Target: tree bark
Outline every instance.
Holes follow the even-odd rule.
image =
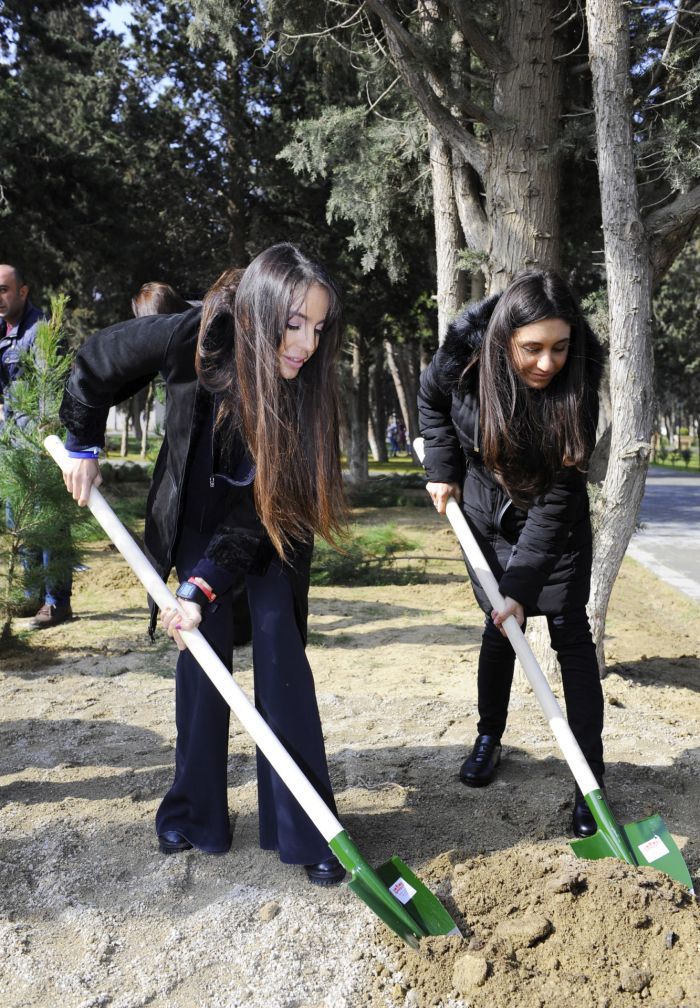
[[[368,428],[370,444],[375,462],[387,462],[386,432],[387,424],[387,414],[384,387],[384,352],[382,344],[378,344],[373,348],[372,359],[369,371],[369,421]]]
[[[517,271],[528,266],[557,267],[560,253],[558,196],[560,157],[557,143],[560,131],[562,34],[558,29],[562,7],[553,0],[505,0],[499,7],[498,37],[492,43],[466,13],[463,4],[450,0],[457,29],[452,45],[453,57],[446,69],[430,61],[425,44],[409,31],[385,0],[366,0],[366,6],[381,20],[390,57],[429,124],[451,150],[452,190],[460,218],[464,245],[482,257],[490,291],[502,290]],[[494,80],[491,103],[475,104],[469,89],[459,80],[458,57],[465,60],[464,42],[484,61]],[[420,22],[424,37],[429,36],[436,18],[444,15],[443,7],[426,0]],[[476,139],[473,122],[488,126],[488,140]]]
[[[388,365],[395,387],[402,415],[406,429],[408,441],[414,461],[418,461],[413,450],[413,442],[419,435],[420,431],[419,426],[417,402],[419,371],[419,349],[414,343],[398,344],[392,344],[389,340],[385,340],[384,345]]]
[[[133,427],[135,437],[140,440],[142,436],[141,422],[140,417],[146,396],[144,389],[134,395],[130,400],[128,405],[128,409]]]
[[[440,345],[444,341],[449,323],[459,310],[467,297],[466,276],[459,264],[458,257],[464,242],[463,232],[460,223],[454,191],[450,147],[433,126],[429,128],[429,146],[432,181],[433,205],[435,228],[438,323],[438,337]]]
[[[700,184],[686,193],[682,193],[670,204],[658,209],[648,216],[645,221],[645,228],[650,240],[650,255],[652,266],[652,288],[656,289],[686,242],[691,236],[700,221]]]
[[[146,458],[148,446],[148,439],[150,420],[150,415],[153,407],[154,397],[154,386],[152,381],[146,391],[146,396],[144,408],[144,419],[141,440],[141,447],[140,458]]]
[[[128,454],[128,434],[130,422],[130,412],[127,408],[123,413],[124,420],[121,441],[120,453],[121,457],[126,457]]]
[[[603,634],[611,590],[635,525],[643,494],[654,418],[652,345],[651,338],[651,266],[649,245],[640,215],[634,159],[629,57],[631,47],[624,0],[589,0],[586,8],[592,74],[609,308],[610,344],[610,394],[612,413],[610,460],[601,492],[596,499],[593,516],[595,535],[591,593],[589,612],[602,675],[605,664]]]
[[[349,448],[347,457],[349,481],[354,484],[365,482],[369,478],[368,459],[368,371],[367,348],[363,339],[359,335],[352,344],[352,361],[349,370],[349,379],[345,392],[349,433]]]
[[[502,9],[499,41],[502,48],[514,55],[513,65],[494,75],[494,110],[508,126],[491,131],[489,168],[485,176],[486,189],[485,208],[491,228],[489,255],[491,266],[490,292],[505,289],[515,272],[528,267],[546,268],[558,266],[560,251],[559,224],[559,157],[556,144],[560,128],[561,100],[561,79],[559,41],[561,33],[556,34],[556,15],[562,6],[551,0],[531,0],[527,5],[518,0],[505,0]]]

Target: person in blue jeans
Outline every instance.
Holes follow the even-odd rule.
[[[14,409],[12,399],[12,383],[21,376],[21,356],[31,351],[35,341],[38,325],[45,317],[42,311],[34,306],[29,299],[29,286],[19,269],[3,263],[0,267],[0,425],[11,418],[20,427],[26,426],[30,419]],[[71,598],[72,586],[72,569],[70,560],[62,563],[46,549],[32,551],[24,549],[21,560],[37,586],[28,594],[26,604],[18,615],[33,616],[32,626],[37,629],[54,626],[72,618]],[[6,503],[6,520],[8,528],[14,528],[11,507]],[[60,575],[50,573],[57,565],[60,569]]]
[[[244,271],[228,269],[206,294],[202,306],[174,315],[156,314],[115,325],[89,339],[78,351],[60,412],[69,433],[66,447],[73,459],[63,479],[77,503],[86,505],[91,486],[100,482],[97,460],[110,404],[159,373],[165,382],[167,407],[164,438],[148,499],[144,541],[151,560],[164,579],[174,565],[180,580],[178,609],[162,612],[161,623],[180,649],[176,670],[176,743],[174,780],[156,812],[156,831],[162,853],[174,854],[194,848],[211,854],[227,852],[232,842],[227,790],[229,708],[186,648],[179,631],[198,628],[230,670],[236,629],[233,585],[245,577],[252,625],[255,700],[258,710],[331,808],[334,804],[312,674],[305,652],[310,566],[314,533],[333,541],[346,522],[340,462],[336,365],[340,339],[340,299],[327,271],[287,242],[265,250]],[[262,848],[278,851],[282,862],[302,866],[313,884],[337,884],[345,872],[321,835],[264,757],[258,754],[259,835]]]
[[[555,272],[531,270],[517,275],[505,290],[467,308],[450,325],[445,342],[421,376],[419,398],[420,427],[424,437],[427,489],[438,512],[443,514],[450,495],[458,500],[499,584],[506,605],[502,611],[493,610],[475,575],[470,571],[474,593],[486,616],[478,667],[478,734],[471,752],[460,768],[461,782],[474,788],[490,784],[499,766],[516,655],[501,626],[513,614],[524,630],[527,615],[546,616],[551,644],[559,659],[569,725],[601,787],[603,783],[603,698],[595,649],[586,612],[592,567],[592,535],[585,473],[595,440],[603,352],[567,285]],[[575,788],[572,830],[579,838],[596,832],[596,823],[579,789]]]

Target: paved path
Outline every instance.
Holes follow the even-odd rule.
[[[641,529],[634,534],[627,551],[628,555],[641,562],[665,581],[700,602],[700,477],[673,470],[665,470],[651,467],[649,471],[640,514]]]

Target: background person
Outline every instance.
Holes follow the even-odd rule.
[[[187,311],[193,306],[186,300],[170,285],[165,282],[153,282],[144,283],[132,300],[132,310],[135,317],[143,317],[156,314],[175,314]]]
[[[585,471],[595,439],[602,350],[565,283],[553,272],[528,271],[516,277],[505,292],[468,307],[451,325],[446,340],[420,379],[419,408],[429,494],[441,514],[451,494],[458,500],[497,579],[506,604],[502,611],[493,611],[482,589],[472,574],[474,592],[486,616],[478,667],[478,736],[459,776],[470,787],[490,784],[501,757],[501,740],[506,724],[515,655],[500,625],[512,613],[524,629],[526,615],[546,615],[551,642],[560,662],[568,722],[600,785],[603,781],[603,699],[596,656],[585,607],[589,596],[592,555],[592,539]],[[571,826],[578,837],[595,833],[595,822],[577,787]]]
[[[182,649],[180,630],[198,627],[230,669],[233,627],[230,588],[237,573],[245,572],[252,616],[256,706],[329,805],[334,806],[312,676],[305,652],[309,575],[314,532],[333,540],[345,521],[338,438],[338,408],[335,369],[340,333],[340,304],[336,288],[324,269],[291,245],[282,243],[260,254],[239,278],[237,270],[224,273],[205,296],[203,306],[178,315],[153,315],[114,326],[94,336],[79,350],[60,413],[70,433],[67,446],[75,458],[64,479],[77,502],[86,504],[91,484],[100,482],[97,460],[85,456],[103,442],[105,420],[116,389],[159,371],[166,383],[167,405],[164,442],[154,472],[145,530],[146,547],[163,577],[176,565],[181,609],[162,613],[163,625]],[[169,854],[195,847],[210,853],[226,852],[232,843],[227,798],[228,707],[187,650],[181,650],[176,672],[177,749],[174,782],[157,811],[156,826],[161,851]],[[337,884],[345,873],[324,840],[264,757],[258,753],[258,791],[261,847],[278,850],[282,862],[305,865],[308,878],[317,884]]]
[[[387,427],[386,438],[389,448],[389,454],[392,458],[397,456],[398,452],[398,441],[397,437],[398,433],[398,426],[395,418],[391,417]]]
[[[38,327],[45,318],[44,313],[32,304],[29,298],[29,286],[19,268],[3,263],[0,267],[0,425],[11,418],[22,429],[31,419],[13,409],[12,398],[12,384],[21,376],[23,355],[33,350]],[[41,629],[57,625],[72,618],[71,598],[72,584],[72,568],[68,563],[57,577],[48,578],[47,574],[53,558],[48,550],[31,551],[24,549],[22,553],[22,561],[26,569],[33,572],[42,572],[36,595],[28,594],[26,605],[19,612],[20,617],[33,615],[32,628]],[[9,528],[14,524],[11,510],[7,504],[5,517]],[[54,556],[54,566],[59,563],[59,569],[65,565]]]
[[[178,294],[172,286],[163,282],[148,282],[143,285],[131,301],[134,316],[139,317],[155,314],[172,314],[181,313],[190,309],[192,305]],[[122,404],[125,414],[132,425],[137,439],[142,439],[141,417],[146,408],[149,397],[149,386],[141,389],[129,398],[126,404]]]

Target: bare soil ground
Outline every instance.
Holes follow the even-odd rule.
[[[650,869],[631,869],[616,861],[578,861],[567,846],[572,780],[532,695],[519,683],[513,697],[502,773],[489,789],[463,788],[456,773],[474,737],[475,667],[481,624],[450,530],[426,508],[361,513],[362,522],[396,521],[432,556],[425,585],[312,589],[310,649],[340,817],[371,864],[398,853],[443,899],[463,925],[465,940],[429,939],[416,954],[394,938],[347,888],[324,890],[309,886],[303,872],[258,849],[253,745],[236,725],[231,726],[230,805],[235,819],[234,848],[224,857],[191,852],[167,858],[158,853],[153,822],[155,809],[171,778],[174,740],[173,647],[164,639],[148,644],[142,591],[117,555],[101,543],[91,547],[76,586],[74,622],[24,636],[0,657],[0,1002],[4,1008],[138,1008],[359,1008],[365,1006],[560,1008],[583,1004],[604,1008],[700,1006],[698,904],[678,885]],[[622,822],[660,812],[675,837],[697,882],[700,871],[700,796],[698,606],[627,560],[615,589],[609,621],[605,738],[609,795]],[[250,648],[235,653],[235,677],[251,693]]]

